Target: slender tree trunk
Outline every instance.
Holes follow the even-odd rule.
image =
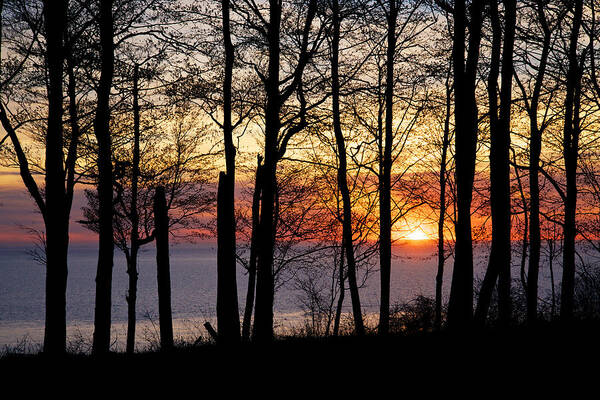
[[[440,196],[439,200],[440,208],[440,212],[438,220],[438,265],[436,277],[435,317],[434,325],[436,330],[441,330],[442,320],[442,298],[443,280],[445,259],[444,240],[444,228],[446,209],[446,185],[447,155],[450,142],[451,95],[451,87],[447,79],[446,86],[446,114],[444,124],[444,134],[442,144],[442,152],[440,164],[439,182],[440,186]]]
[[[154,211],[155,227],[156,249],[159,312],[159,321],[161,348],[163,350],[170,350],[173,346],[173,333],[172,320],[171,297],[170,260],[169,259],[169,225],[168,210],[165,195],[164,187],[157,187],[154,200]]]
[[[506,326],[512,321],[511,274],[511,205],[510,182],[511,119],[513,66],[513,55],[516,25],[516,12],[517,4],[516,0],[507,0],[504,2],[505,14],[504,37],[502,64],[499,121],[499,134],[497,146],[498,152],[497,156],[499,188],[498,215],[498,239],[501,257],[498,286],[499,300],[499,315],[501,324]]]
[[[347,180],[347,165],[345,141],[341,127],[340,103],[339,62],[340,16],[338,0],[333,0],[333,28],[332,51],[332,105],[333,125],[338,153],[338,159],[339,163],[337,173],[337,179],[338,185],[342,198],[343,216],[342,220],[343,238],[348,268],[348,277],[352,306],[356,334],[361,335],[365,333],[356,275],[356,265],[353,242],[351,200]]]
[[[464,58],[465,51],[466,5],[464,0],[456,0],[454,8],[454,22],[453,55],[455,99],[455,154],[457,197],[457,218],[455,228],[455,256],[448,313],[448,326],[452,329],[464,329],[471,325],[473,312],[473,257],[471,223],[471,209],[478,131],[478,113],[475,95],[477,66],[478,62],[482,20],[482,0],[474,0],[471,4],[469,34],[469,45],[466,62]]]
[[[385,139],[382,163],[382,174],[379,185],[380,197],[379,211],[380,215],[380,233],[379,238],[381,291],[379,325],[378,331],[379,335],[387,335],[389,330],[390,285],[391,275],[391,230],[392,226],[391,217],[391,180],[393,133],[393,112],[394,80],[394,59],[396,47],[396,34],[397,10],[396,0],[390,0],[387,21],[386,85],[385,94]]]
[[[549,261],[548,260],[550,274],[551,286],[551,294],[552,298],[551,307],[551,318],[554,319],[556,315],[556,293],[555,288],[554,269],[553,265],[554,257],[555,244],[555,240],[556,239],[552,238],[547,241],[548,245]]]
[[[342,310],[342,309],[345,298],[345,284],[344,261],[345,247],[342,238],[342,245],[340,249],[340,257],[338,285],[339,285],[339,295],[338,299],[335,313],[334,322],[333,335],[338,337]]]
[[[520,274],[520,278],[523,289],[527,292],[526,269],[526,265],[528,249],[528,237],[529,219],[527,201],[524,189],[523,188],[521,175],[519,171],[519,168],[516,164],[516,157],[513,152],[514,168],[515,174],[523,208],[524,229],[523,233],[521,249]]]
[[[63,41],[66,23],[67,1],[52,2],[44,1],[44,20],[46,31],[48,74],[48,111],[45,160],[46,176],[45,196],[46,202],[46,314],[44,344],[44,353],[64,353],[66,344],[66,293],[68,268],[67,259],[69,236],[68,228],[69,212],[65,187],[65,180],[63,144],[63,65],[65,58],[65,52]]]
[[[490,108],[490,135],[491,139],[490,154],[490,191],[492,222],[492,245],[488,268],[485,275],[480,294],[475,316],[478,323],[483,324],[487,316],[494,287],[498,284],[499,317],[501,325],[507,326],[511,319],[511,296],[510,292],[511,280],[511,213],[510,190],[510,121],[512,97],[513,54],[516,12],[516,0],[506,0],[505,6],[504,47],[502,51],[502,65],[499,116],[497,101],[497,81],[499,73],[498,65],[500,61],[500,47],[502,39],[502,30],[497,2],[490,1],[490,11],[494,33],[491,68],[488,85]]]
[[[242,340],[247,342],[250,338],[252,313],[254,308],[254,302],[256,282],[258,248],[257,250],[258,238],[258,232],[260,217],[261,180],[261,166],[262,158],[259,154],[255,179],[255,187],[253,195],[252,212],[252,225],[251,240],[250,257],[248,269],[248,282],[244,315],[242,329]]]
[[[96,297],[93,344],[92,353],[97,354],[108,353],[110,348],[111,313],[111,293],[114,247],[113,240],[113,182],[111,137],[110,130],[110,111],[109,102],[114,66],[113,22],[112,9],[112,0],[100,0],[99,18],[100,32],[101,74],[97,94],[97,106],[94,124],[94,129],[98,145],[98,187],[99,209],[99,251],[96,281]]]
[[[538,285],[540,261],[541,245],[540,212],[539,167],[542,144],[542,131],[539,126],[537,116],[541,90],[543,85],[550,48],[551,32],[544,13],[544,2],[540,1],[537,5],[538,16],[544,32],[543,47],[529,112],[530,126],[529,186],[530,196],[530,221],[529,235],[530,249],[527,282],[527,313],[528,323],[535,323],[537,319],[538,297]]]
[[[230,30],[229,0],[222,0],[222,9],[223,31],[225,54],[225,65],[223,89],[223,109],[224,115],[223,128],[226,164],[226,173],[221,173],[219,179],[218,214],[218,221],[217,228],[218,232],[217,279],[217,311],[218,337],[220,343],[234,343],[240,341],[240,325],[237,292],[236,267],[236,233],[235,210],[235,148],[233,144],[232,109],[232,78],[234,58],[234,49],[231,41]]]
[[[563,272],[561,288],[561,304],[560,315],[562,320],[567,321],[572,320],[574,309],[575,259],[576,217],[577,189],[576,178],[579,147],[579,134],[580,126],[579,115],[581,75],[579,68],[579,62],[577,52],[578,41],[582,18],[583,0],[576,0],[574,6],[574,13],[568,54],[569,62],[567,78],[565,101],[565,110],[563,142],[563,155],[565,164],[566,192],[564,202],[564,216],[563,233],[564,237],[563,254]]]
[[[130,215],[131,223],[130,244],[131,252],[127,267],[127,272],[129,279],[129,285],[128,294],[126,298],[128,305],[128,323],[126,349],[127,353],[132,354],[135,349],[136,315],[137,284],[138,278],[137,259],[139,247],[139,218],[137,205],[138,201],[138,188],[140,156],[140,134],[139,79],[139,68],[137,63],[134,68],[133,91],[134,140],[132,163],[132,170],[131,193]]]

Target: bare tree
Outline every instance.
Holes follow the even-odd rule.
[[[337,179],[338,185],[342,198],[343,214],[342,219],[343,233],[343,237],[342,241],[347,261],[347,271],[351,297],[353,314],[356,333],[363,336],[365,332],[356,275],[356,263],[354,251],[352,224],[352,214],[350,194],[347,179],[347,164],[345,139],[341,128],[340,95],[339,58],[340,26],[342,17],[338,0],[332,0],[332,22],[333,26],[332,39],[331,71],[332,89],[332,105],[333,127],[337,149],[339,164],[337,171]]]
[[[480,291],[475,317],[479,323],[483,323],[487,316],[493,290],[498,281],[499,320],[504,326],[508,325],[511,319],[511,204],[510,171],[511,116],[512,100],[513,53],[516,19],[516,0],[504,1],[504,29],[502,25],[497,2],[492,1],[489,6],[493,33],[492,44],[492,51],[488,81],[489,112],[491,145],[490,150],[490,186],[492,225],[492,245],[489,264]],[[500,72],[500,61],[502,66],[501,77],[501,87],[499,92],[500,104],[498,107],[498,92],[497,83]]]
[[[65,168],[63,117],[63,66],[67,49],[64,42],[67,25],[67,1],[52,3],[44,0],[42,19],[38,20],[34,18],[27,20],[34,35],[31,44],[18,67],[7,80],[2,82],[2,86],[7,85],[18,74],[30,55],[39,31],[38,21],[43,21],[46,41],[45,55],[47,62],[46,70],[47,78],[47,117],[45,139],[45,188],[41,191],[34,179],[28,158],[6,108],[4,104],[0,103],[0,121],[12,143],[19,167],[22,180],[33,198],[42,215],[46,229],[45,257],[46,265],[46,314],[44,344],[44,351],[50,353],[61,353],[65,351],[66,341],[66,312],[67,258],[69,239],[69,219],[72,197],[72,180],[65,182],[66,176],[65,169],[70,171],[76,154],[70,154]],[[14,10],[19,15],[28,16],[28,10],[24,9],[21,14]],[[77,146],[76,140],[72,147],[74,153]],[[0,10],[3,11],[4,1]]]
[[[568,52],[568,67],[566,78],[564,106],[563,153],[565,169],[566,189],[564,195],[564,213],[563,232],[564,236],[563,259],[563,272],[561,288],[561,318],[565,320],[572,320],[574,307],[575,262],[576,217],[577,197],[577,165],[579,154],[579,143],[581,128],[580,110],[581,106],[581,82],[583,66],[586,56],[584,51],[582,55],[578,53],[579,38],[582,21],[583,7],[583,0],[575,0],[573,5],[571,27]]]
[[[448,327],[453,328],[464,328],[471,323],[473,312],[473,256],[471,226],[471,206],[478,132],[478,113],[475,95],[477,68],[481,36],[483,0],[472,0],[469,9],[469,17],[468,21],[466,0],[455,1],[453,10],[454,22],[453,49],[453,61],[455,96],[455,154],[457,197],[457,209],[455,257],[448,313]],[[465,48],[466,31],[467,27],[469,31],[468,49]],[[463,55],[467,49],[466,61]]]
[[[230,0],[222,0],[222,25],[225,56],[225,64],[223,88],[223,130],[226,164],[226,173],[221,173],[219,177],[219,189],[217,218],[218,262],[217,315],[219,340],[223,342],[235,342],[240,340],[240,326],[237,293],[236,270],[236,240],[234,192],[235,186],[235,148],[233,142],[232,107],[232,84],[234,61],[234,47],[232,43],[230,28]]]

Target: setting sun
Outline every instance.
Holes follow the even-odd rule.
[[[417,228],[406,235],[405,239],[415,241],[423,240],[427,240],[430,239],[428,235],[421,229]]]

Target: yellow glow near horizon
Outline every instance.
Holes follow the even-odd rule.
[[[408,233],[405,237],[406,240],[417,241],[423,240],[427,240],[431,239],[422,229],[418,228]]]

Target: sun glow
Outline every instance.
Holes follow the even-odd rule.
[[[430,238],[422,229],[418,228],[417,228],[408,233],[405,237],[406,240],[416,241],[425,240],[429,240]]]

